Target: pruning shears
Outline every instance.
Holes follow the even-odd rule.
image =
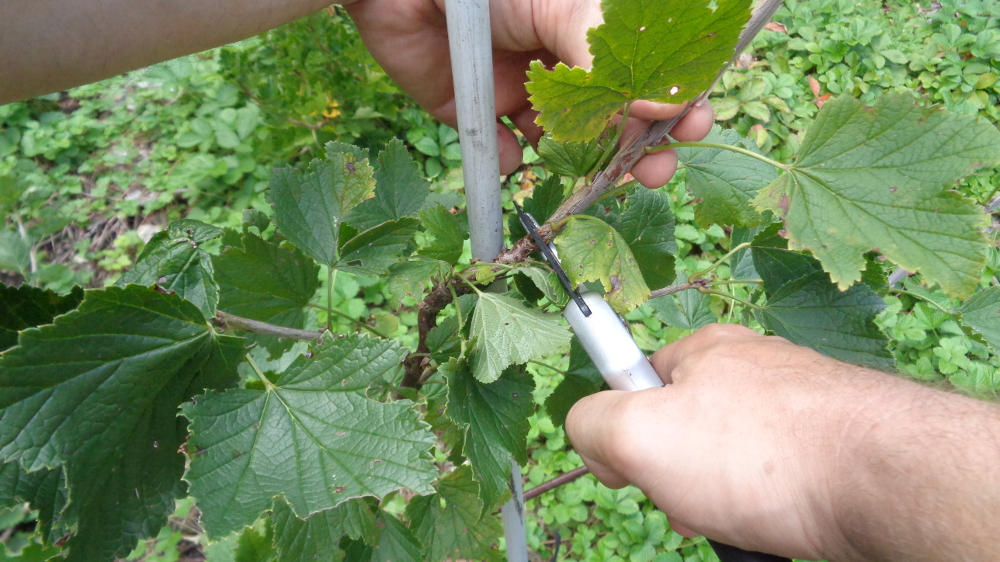
[[[647,358],[633,339],[624,320],[617,314],[597,291],[586,291],[581,294],[572,284],[561,266],[555,247],[550,243],[545,242],[538,231],[539,226],[535,219],[514,202],[521,223],[539,248],[541,253],[552,268],[572,300],[565,308],[563,313],[583,347],[610,388],[616,390],[633,391],[665,386]],[[790,562],[787,558],[756,552],[751,552],[710,540],[711,545],[722,562]]]

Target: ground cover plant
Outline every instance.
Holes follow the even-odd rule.
[[[383,131],[336,120],[350,101],[329,102],[318,84],[285,84],[259,62],[268,56],[249,45],[216,54],[237,77],[234,83],[211,77],[215,105],[184,115],[176,135],[202,156],[239,159],[267,143],[296,165],[245,173],[225,185],[195,183],[247,208],[233,220],[191,196],[194,211],[153,236],[112,287],[70,291],[77,272],[53,285],[21,256],[18,268],[31,283],[4,289],[0,367],[0,502],[8,529],[35,528],[4,547],[4,556],[43,560],[60,552],[77,561],[159,556],[154,537],[176,544],[193,497],[210,560],[303,560],[336,551],[345,560],[498,559],[501,551],[495,508],[506,499],[509,457],[519,459],[532,486],[580,466],[560,427],[571,404],[603,384],[557,314],[567,299],[514,220],[509,222],[509,249],[493,265],[469,261],[465,215],[446,170],[455,161],[452,134],[413,113],[400,117],[417,157]],[[508,181],[513,193],[544,224],[575,280],[604,287],[612,304],[629,319],[640,345],[651,350],[712,321],[743,322],[850,362],[946,380],[968,392],[989,393],[997,386],[998,304],[996,236],[982,207],[997,192],[994,168],[1000,161],[994,117],[997,58],[988,7],[963,6],[964,20],[914,7],[861,8],[835,2],[790,3],[757,52],[720,82],[720,115],[733,125],[679,150],[685,169],[669,187],[651,192],[622,182],[608,117],[637,98],[684,102],[708,86],[749,13],[746,1],[693,6],[684,27],[624,0],[607,3],[608,24],[591,36],[598,59],[593,71],[532,68],[530,89],[552,135],[539,145],[537,161]],[[682,540],[635,490],[609,491],[585,477],[533,501],[532,548],[551,553],[558,541],[567,560],[710,560],[706,544]],[[22,186],[46,179],[49,198],[90,156],[71,141],[28,165],[22,131],[6,164],[26,169]],[[691,75],[651,72],[672,62],[647,52],[622,55],[619,37],[635,36],[648,51],[661,50],[661,34],[699,52]],[[920,45],[899,45],[897,57],[879,25],[919,14]],[[25,214],[18,237],[46,222],[43,203],[26,188],[7,204]],[[922,73],[953,64],[961,71],[936,83]],[[896,265],[916,274],[894,289],[887,280]],[[276,133],[244,125],[251,117],[282,122]],[[843,19],[843,31],[825,22],[844,9],[864,17]],[[932,108],[908,91],[916,86],[948,109]],[[323,65],[324,56],[298,52],[297,65]],[[486,285],[507,279],[508,293],[487,293]],[[241,144],[227,149],[227,122]],[[433,186],[422,176],[439,174],[447,179]],[[308,145],[304,162],[288,155]],[[323,135],[369,142],[327,142]],[[608,94],[589,96],[595,82]],[[89,343],[70,349],[67,338]],[[868,50],[884,54],[881,67]]]

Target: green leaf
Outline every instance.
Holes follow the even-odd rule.
[[[489,384],[479,383],[465,365],[455,365],[447,372],[448,390],[447,416],[466,429],[464,451],[470,462],[480,489],[480,496],[486,509],[492,509],[509,496],[509,484],[512,456],[521,465],[527,465],[526,439],[529,428],[528,419],[534,410],[532,395],[534,384],[532,376],[517,367],[508,368],[499,379]]]
[[[280,498],[275,500],[270,518],[274,529],[274,537],[273,544],[278,555],[277,562],[310,562],[328,557],[330,553],[338,551],[341,538],[346,535],[356,540],[362,539],[371,544],[379,532],[374,514],[368,500],[364,498],[354,498],[342,503],[336,507],[315,513],[304,520],[297,517],[288,504]]]
[[[319,267],[298,250],[283,248],[248,232],[242,238],[242,247],[228,247],[218,256],[213,259],[216,281],[220,287],[219,309],[235,315],[290,328],[304,328],[306,307],[319,287]],[[279,355],[294,343],[271,336],[249,335],[248,340],[265,346],[273,356]]]
[[[888,340],[875,323],[874,318],[887,305],[870,287],[860,283],[853,285],[846,291],[840,291],[829,279],[816,259],[781,248],[782,239],[774,234],[780,225],[773,225],[758,237],[753,248],[753,261],[764,282],[764,288],[768,299],[766,308],[754,312],[757,319],[766,328],[796,344],[808,346],[823,354],[849,363],[866,365],[878,368],[890,368],[893,364],[892,354],[887,350]]]
[[[330,141],[325,144],[325,153],[328,160],[332,160],[336,154],[350,155],[356,161],[360,161],[369,159],[369,149],[337,141]]]
[[[441,562],[445,560],[469,559],[492,562],[501,562],[502,558],[497,547],[497,542],[503,531],[498,518],[490,513],[483,514],[483,502],[478,498],[479,490],[469,466],[462,466],[446,476],[438,483],[436,495],[414,497],[407,506],[406,515],[411,522],[411,529],[418,540],[424,545],[428,552],[427,562]]]
[[[646,2],[642,0],[603,1],[604,23],[587,33],[594,59],[591,71],[559,64],[551,71],[545,69],[540,61],[532,62],[528,75],[530,81],[526,86],[534,109],[541,112],[537,120],[558,142],[585,142],[598,137],[604,130],[612,115],[630,101],[642,99],[668,103],[680,103],[690,100],[709,87],[724,63],[732,57],[740,31],[749,18],[750,1],[744,0]]]
[[[264,390],[238,389],[198,397],[196,404],[186,404],[181,412],[192,420],[191,446],[196,452],[186,477],[203,513],[202,521],[211,536],[222,536],[252,522],[281,493],[300,518],[333,507],[350,498],[370,495],[380,497],[403,486],[425,494],[436,472],[428,459],[427,451],[435,439],[406,401],[384,404],[366,398],[365,391],[374,380],[396,371],[406,352],[398,343],[355,334],[341,337],[326,336],[310,355],[298,357],[282,374],[276,384],[266,383]]]
[[[177,452],[186,438],[186,424],[176,417],[177,406],[205,388],[222,389],[237,382],[236,366],[244,354],[242,339],[215,335],[196,306],[175,295],[167,295],[136,285],[88,291],[79,308],[55,319],[53,324],[21,332],[20,344],[0,356],[0,460],[16,461],[29,472],[64,466],[71,499],[60,520],[66,525],[77,524],[76,533],[69,543],[71,561],[95,561],[127,556],[140,537],[155,536],[173,510],[174,499],[185,492],[180,480],[185,458]]]
[[[17,232],[8,230],[0,230],[0,270],[4,270],[25,273],[30,269],[30,259],[31,245],[29,241],[23,238]]]
[[[419,225],[418,220],[411,218],[404,218],[387,222],[359,234],[344,243],[340,250],[340,259],[335,266],[337,269],[360,275],[379,276],[387,272],[389,268],[403,258]]]
[[[758,194],[754,204],[784,217],[791,248],[811,250],[841,290],[860,280],[866,251],[875,249],[908,271],[920,271],[928,282],[938,283],[947,294],[959,298],[967,298],[978,283],[985,261],[986,242],[981,227],[986,223],[983,211],[971,201],[945,189],[976,166],[1000,164],[1000,130],[976,116],[951,114],[941,109],[919,106],[909,94],[886,94],[869,107],[846,96],[826,102],[804,139],[795,166]]]
[[[959,308],[961,323],[973,329],[984,337],[994,351],[1000,351],[1000,286],[993,286],[976,293]]]
[[[704,229],[713,224],[753,227],[759,224],[761,217],[750,204],[756,193],[777,178],[777,172],[775,168],[754,158],[723,149],[699,148],[677,148],[678,156],[681,163],[687,168],[686,183],[693,196],[700,200],[695,209],[695,219]],[[715,126],[703,141],[741,147],[759,153],[756,143],[739,135],[736,131]]]
[[[539,224],[543,224],[547,219],[553,215],[564,199],[564,191],[560,177],[551,175],[542,182],[533,187],[532,196],[524,200],[522,207],[524,211],[534,217]],[[523,237],[527,234],[516,213],[509,213],[508,224],[511,240],[515,241]]]
[[[585,215],[570,216],[561,233],[555,238],[562,264],[571,282],[576,285],[591,281],[600,281],[604,287],[609,304],[620,313],[627,313],[647,300],[650,293],[635,258],[623,237],[612,227],[600,219]]]
[[[423,562],[426,557],[422,546],[407,526],[391,514],[381,511],[378,518],[381,529],[378,541],[373,550],[371,560],[373,562]]]
[[[670,208],[671,198],[659,190],[652,190],[637,186],[628,191],[622,212],[609,222],[627,244],[633,255],[647,287],[665,287],[675,280],[674,256],[678,251],[674,234],[675,219]]]
[[[372,169],[367,160],[357,160],[354,154],[338,152],[328,153],[327,161],[314,160],[303,174],[293,168],[277,168],[273,170],[267,197],[274,210],[274,217],[278,230],[299,249],[321,264],[332,266],[338,261],[339,234],[343,218],[348,212],[371,194],[375,187]]]
[[[650,300],[649,304],[659,318],[669,325],[678,328],[690,330],[696,330],[718,320],[717,316],[710,309],[710,297],[695,290],[686,290],[674,295],[662,297]]]
[[[22,502],[28,502],[33,510],[37,511],[38,529],[45,542],[51,544],[67,533],[59,520],[68,500],[68,492],[65,485],[64,471],[60,469],[43,469],[27,474],[17,461],[5,463],[0,462],[0,508],[12,507]]]
[[[437,260],[431,260],[417,257],[408,261],[398,263],[390,267],[386,282],[389,293],[388,301],[393,310],[400,306],[403,297],[408,296],[419,302],[423,298],[427,282],[436,279],[441,279],[449,275],[453,269],[447,263]]]
[[[578,338],[574,336],[571,344],[569,366],[563,379],[545,402],[545,408],[555,426],[563,426],[569,411],[576,402],[585,397],[600,391],[604,384],[603,378],[580,343]]]
[[[556,174],[575,178],[587,176],[599,162],[604,151],[596,139],[586,142],[559,143],[546,134],[540,138],[538,144],[538,153],[544,161],[549,172]]]
[[[200,247],[206,242],[218,238],[224,233],[222,229],[194,220],[173,221],[167,229],[154,235],[138,257],[134,266],[124,274],[117,284],[122,287],[128,284],[151,285],[155,284],[165,290],[175,292],[198,307],[206,318],[214,318],[219,297],[219,288],[215,281],[211,256]]]
[[[466,222],[460,222],[458,217],[440,205],[430,208],[421,210],[418,215],[427,232],[434,239],[428,244],[419,250],[419,253],[433,259],[441,260],[450,264],[456,264],[462,254],[464,241],[468,233],[468,226]]]
[[[546,268],[540,266],[520,267],[517,272],[526,276],[541,295],[549,299],[549,301],[560,307],[564,307],[569,302],[570,298],[556,274],[552,271]]]
[[[498,380],[502,371],[511,364],[522,363],[542,355],[559,354],[569,345],[570,333],[567,327],[559,322],[559,316],[546,314],[538,310],[525,308],[519,301],[507,296],[488,293],[481,293],[473,314],[470,334],[476,345],[470,360],[474,377],[485,384]]]
[[[27,285],[15,287],[0,284],[0,352],[17,345],[18,332],[30,328],[51,323],[54,317],[64,314],[76,308],[83,299],[83,290],[75,286],[68,295],[62,296],[50,290],[43,290]]]
[[[344,220],[361,230],[366,230],[385,222],[413,215],[422,207],[429,194],[429,183],[421,176],[417,165],[409,154],[401,140],[392,139],[379,155],[380,166],[374,173],[376,184],[373,197],[363,201],[350,211]]]
[[[264,519],[258,522],[252,527],[246,529],[239,537],[233,556],[234,562],[271,562],[275,560],[276,552],[273,546],[273,528],[269,520]]]

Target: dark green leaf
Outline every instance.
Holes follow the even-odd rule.
[[[816,259],[780,248],[782,239],[774,233],[777,225],[773,225],[758,236],[754,243],[753,258],[756,270],[760,273],[768,300],[766,308],[755,312],[755,316],[766,328],[796,344],[808,346],[826,355],[849,363],[866,365],[878,368],[890,368],[893,363],[892,355],[887,349],[888,340],[875,323],[874,318],[886,306],[883,300],[867,286],[859,283],[842,292],[834,285]]]
[[[545,69],[540,61],[532,62],[527,87],[534,109],[540,112],[537,122],[559,142],[589,141],[600,135],[613,114],[622,108],[626,102],[641,99],[670,103],[679,103],[690,100],[709,87],[724,63],[732,57],[740,31],[749,18],[750,1],[740,0],[647,2],[642,0],[604,0],[603,7],[604,24],[588,31],[588,38],[594,58],[591,72],[559,63],[552,72]]]
[[[490,513],[483,514],[484,505],[479,498],[479,488],[474,480],[470,466],[462,466],[443,478],[437,486],[437,494],[412,498],[407,507],[406,514],[415,537],[424,545],[428,552],[427,562],[441,562],[447,559],[456,560],[465,558],[480,561],[501,562],[502,558],[497,546],[498,539],[502,534],[502,528],[497,517]]]
[[[540,294],[549,299],[549,301],[558,306],[563,307],[569,302],[570,296],[563,287],[557,275],[549,269],[538,266],[518,268],[519,274],[523,274],[533,285]]]
[[[710,309],[710,297],[695,290],[686,290],[679,293],[650,300],[649,304],[654,310],[659,318],[669,325],[678,328],[690,330],[696,330],[718,320],[715,314]]]
[[[432,259],[440,260],[452,264],[457,263],[462,253],[464,241],[468,233],[468,225],[466,221],[459,221],[459,217],[451,213],[443,207],[439,205],[432,208],[421,210],[418,215],[427,233],[434,239],[418,252]]]
[[[563,426],[569,411],[574,404],[581,399],[597,392],[604,386],[604,380],[580,343],[578,338],[574,336],[571,345],[569,367],[563,379],[553,392],[545,401],[545,409],[556,426]]]
[[[398,220],[387,222],[359,234],[347,241],[340,250],[341,258],[335,267],[340,270],[360,275],[379,276],[387,272],[389,268],[403,258],[409,244],[418,228],[419,222],[412,218],[403,218]]]
[[[384,404],[366,398],[365,391],[373,381],[397,370],[406,351],[395,342],[358,335],[327,337],[310,354],[297,358],[274,384],[266,383],[264,389],[239,389],[197,397],[197,404],[186,404],[181,411],[193,421],[191,446],[197,451],[186,476],[203,514],[202,522],[211,536],[222,536],[252,522],[262,511],[270,507],[273,498],[282,493],[298,517],[306,517],[354,497],[371,495],[380,497],[403,486],[425,494],[435,473],[426,453],[435,439],[406,401]]]
[[[129,554],[140,537],[155,536],[173,510],[173,500],[185,491],[180,479],[185,459],[178,452],[186,437],[186,423],[176,417],[177,406],[205,388],[222,389],[237,382],[236,366],[244,352],[242,339],[215,335],[195,306],[176,295],[167,295],[136,285],[88,292],[79,308],[55,319],[54,324],[22,331],[20,345],[0,356],[0,459],[19,462],[27,471],[64,466],[71,499],[60,521],[78,526],[70,545],[70,560],[92,562]]]
[[[587,176],[598,163],[604,151],[596,139],[586,142],[558,143],[549,136],[545,135],[538,140],[538,153],[544,161],[549,172],[556,174],[575,178]]]
[[[325,146],[325,151],[328,160],[333,160],[334,156],[338,154],[350,155],[356,161],[361,161],[369,159],[369,149],[363,148],[353,145],[336,141],[328,141]]]
[[[385,222],[413,215],[422,207],[429,194],[429,183],[421,176],[417,165],[412,159],[402,141],[393,138],[379,155],[380,166],[374,173],[376,184],[373,198],[363,201],[348,214],[345,220],[363,231]]]
[[[777,172],[774,167],[752,157],[721,149],[707,148],[677,148],[678,156],[681,163],[687,168],[686,183],[694,197],[701,200],[695,208],[695,218],[701,226],[706,227],[715,224],[752,227],[759,224],[761,217],[750,204],[756,193],[777,178]],[[731,145],[760,153],[755,142],[741,137],[736,131],[729,129],[724,130],[716,126],[703,141]]]
[[[154,235],[138,257],[134,266],[124,274],[117,284],[122,287],[128,284],[149,285],[155,284],[165,290],[175,292],[196,305],[206,318],[214,318],[219,297],[219,288],[215,281],[211,256],[202,249],[201,245],[222,235],[222,229],[194,220],[173,221],[167,229]]]
[[[920,271],[928,282],[938,283],[949,296],[967,298],[977,285],[985,262],[986,241],[981,228],[986,222],[982,208],[946,188],[978,165],[1000,165],[1000,132],[993,125],[975,116],[950,114],[942,109],[919,106],[910,94],[886,94],[870,106],[845,96],[826,102],[804,139],[795,165],[759,194],[754,203],[784,218],[791,249],[808,249],[820,260],[834,282],[844,290],[860,279],[866,252],[874,248],[907,271]]]
[[[219,309],[235,315],[290,328],[304,328],[305,309],[319,287],[318,273],[319,267],[298,250],[282,248],[253,234],[248,233],[243,236],[241,247],[229,247],[213,260],[220,291]],[[265,346],[273,356],[279,355],[294,343],[290,340],[281,340],[272,336],[249,335],[248,340]]]
[[[257,229],[257,234],[262,235],[270,224],[270,217],[266,214],[258,210],[250,208],[243,211],[242,217],[242,221],[244,228],[253,227]]]
[[[12,507],[22,502],[28,502],[33,510],[38,510],[39,531],[45,541],[50,544],[63,536],[66,531],[60,524],[59,519],[68,499],[63,469],[43,469],[29,473],[25,472],[17,461],[5,463],[0,462],[0,508]]]
[[[456,365],[448,371],[448,399],[447,416],[466,428],[464,452],[469,459],[480,488],[480,496],[487,510],[498,506],[509,494],[509,484],[512,456],[521,465],[527,464],[526,437],[529,430],[528,420],[534,409],[532,394],[534,382],[531,376],[517,367],[508,368],[498,380],[489,384],[479,383],[465,365]]]
[[[375,187],[372,169],[367,160],[358,160],[350,153],[332,152],[326,161],[313,160],[304,174],[293,168],[277,168],[273,170],[267,199],[274,209],[274,217],[278,230],[298,248],[321,264],[333,266],[338,260],[338,252],[340,228],[345,214],[370,195]]]
[[[674,257],[678,251],[674,234],[675,219],[670,208],[670,198],[661,191],[638,186],[629,190],[624,205],[624,210],[609,223],[622,237],[627,244],[633,255],[647,287],[661,288],[671,284],[675,278]]]
[[[274,507],[270,518],[274,528],[274,546],[278,556],[278,562],[310,562],[327,557],[332,553],[338,551],[341,538],[346,535],[356,540],[363,539],[371,545],[379,532],[369,499],[355,498],[342,503],[336,507],[312,514],[305,520],[298,518],[286,502],[279,498],[274,503]]]
[[[547,219],[553,215],[564,198],[564,191],[560,177],[551,175],[542,182],[534,186],[531,197],[527,198],[523,201],[522,209],[535,218],[539,225],[543,224]],[[508,218],[508,225],[510,232],[511,240],[515,241],[523,237],[527,234],[516,213],[509,213]]]
[[[76,286],[68,295],[62,296],[50,290],[44,290],[25,285],[14,287],[0,284],[0,352],[17,344],[17,332],[30,328],[51,323],[54,317],[68,312],[77,307],[83,298],[83,290]]]
[[[410,529],[395,517],[384,511],[380,511],[378,521],[381,527],[381,531],[376,545],[373,550],[371,560],[373,562],[423,562],[425,555],[423,548]]]
[[[544,313],[538,310],[525,308],[519,301],[507,296],[488,293],[481,293],[473,314],[470,333],[476,344],[470,360],[475,378],[484,383],[494,382],[506,367],[512,364],[525,362],[538,356],[562,353],[569,344],[570,334],[568,328],[560,323],[558,316]]]
[[[554,241],[558,248],[563,267],[572,283],[577,285],[590,281],[600,281],[604,287],[609,304],[620,313],[627,313],[647,300],[650,293],[635,258],[623,237],[612,227],[600,219],[586,215],[576,215],[569,218],[564,228]]]
[[[962,324],[970,327],[983,336],[993,350],[1000,351],[1000,286],[994,286],[976,293],[960,307],[961,319]]]

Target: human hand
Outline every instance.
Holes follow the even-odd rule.
[[[586,39],[586,30],[603,22],[599,0],[494,0],[490,3],[497,116],[507,116],[532,144],[536,145],[543,131],[534,121],[538,113],[531,109],[524,83],[530,60],[542,60],[548,67],[561,60],[570,66],[590,67],[592,59]],[[390,77],[436,118],[453,127],[457,125],[456,113],[443,0],[356,0],[344,3],[368,49]],[[641,158],[630,173],[646,187],[659,187],[669,181],[677,167],[676,151],[667,150]],[[633,104],[622,138],[623,145],[639,137],[651,120],[669,119],[677,115],[684,106],[638,101]],[[706,136],[713,122],[712,107],[706,102],[692,109],[674,128],[670,135],[681,141],[697,141]],[[501,173],[511,173],[521,164],[522,150],[515,135],[501,123],[497,123]]]
[[[859,411],[891,377],[838,362],[779,337],[765,337],[740,325],[711,325],[656,352],[651,363],[668,386],[636,392],[607,391],[583,399],[573,407],[566,421],[567,435],[592,472],[610,488],[636,484],[668,516],[674,529],[685,536],[704,535],[745,549],[810,560],[827,558],[846,549],[833,512],[837,490],[830,490],[841,471],[847,432]]]

